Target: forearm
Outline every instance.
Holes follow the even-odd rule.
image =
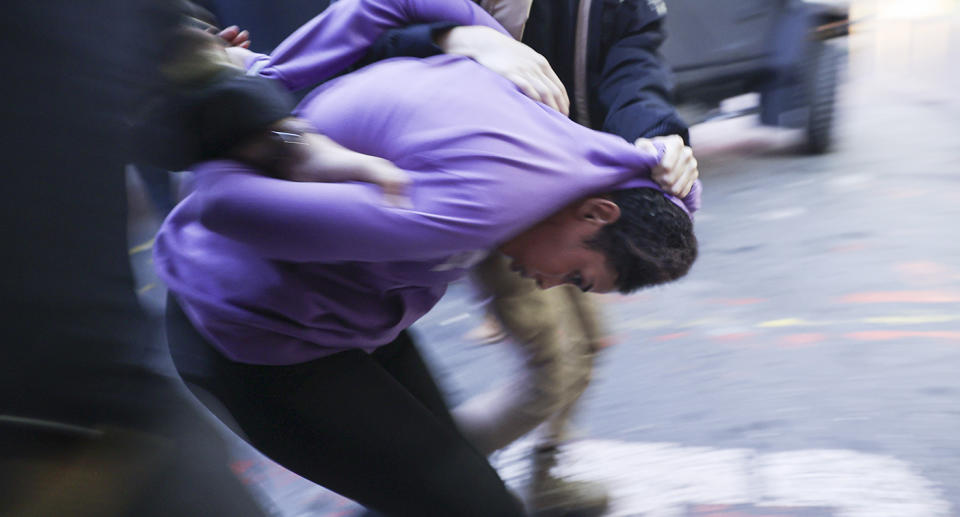
[[[277,47],[269,57],[259,56],[247,62],[248,67],[258,71],[261,75],[281,80],[291,91],[318,83],[334,75],[360,59],[377,39],[389,29],[413,24],[445,21],[460,25],[484,25],[504,32],[493,18],[469,0],[454,0],[439,2],[432,0],[341,0],[299,29]]]
[[[363,65],[395,57],[409,57],[424,58],[441,54],[445,51],[437,44],[437,40],[459,24],[445,21],[426,24],[419,24],[390,30],[381,35],[370,48],[359,64]]]
[[[201,222],[212,231],[250,246],[265,258],[296,262],[391,261],[434,259],[477,248],[475,240],[470,237],[469,223],[431,215],[430,202],[420,202],[427,205],[427,212],[386,206],[378,187],[359,183],[300,183],[266,177],[237,162],[217,161],[200,164],[197,168],[197,185],[192,203],[198,203]]]
[[[642,27],[625,35],[611,47],[606,56],[600,82],[597,87],[597,100],[603,115],[601,130],[619,135],[631,142],[638,138],[679,134],[688,143],[688,127],[678,114],[672,102],[672,82],[669,68],[658,51],[664,37],[660,23],[656,22]]]
[[[667,102],[661,104],[636,100],[632,103],[626,102],[610,112],[605,119],[601,129],[605,132],[616,134],[631,142],[639,138],[650,138],[658,136],[679,135],[688,146],[690,144],[689,129],[685,121],[681,119],[674,107]]]
[[[315,129],[305,120],[293,117],[286,117],[264,127],[224,153],[223,157],[236,160],[248,164],[273,177],[288,179],[300,173],[307,167],[313,153],[323,151],[314,148],[314,144],[306,139],[307,135],[315,133]]]

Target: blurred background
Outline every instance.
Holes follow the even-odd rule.
[[[676,71],[679,98],[690,129],[705,188],[703,211],[696,216],[702,253],[691,274],[680,282],[627,297],[600,298],[616,344],[605,351],[577,419],[580,435],[561,464],[568,476],[608,482],[614,499],[610,515],[664,517],[739,516],[960,517],[960,215],[960,0],[859,0],[818,4],[814,24],[795,3],[772,0],[668,0],[670,37],[664,52]],[[461,400],[507,378],[520,364],[504,344],[479,345],[469,338],[484,313],[469,285],[456,284],[438,306],[414,327],[453,402]],[[354,514],[356,506],[292,475],[236,441],[234,468],[279,516]],[[129,171],[131,258],[138,276],[140,298],[155,316],[163,309],[164,290],[151,271],[149,248],[164,209],[167,178],[145,180]],[[529,442],[521,442],[493,458],[504,477],[518,488],[527,481],[523,456]],[[224,21],[250,28],[256,45],[272,45],[272,33],[235,19],[258,14],[252,7],[223,14]],[[303,12],[290,8],[290,25],[299,24]]]

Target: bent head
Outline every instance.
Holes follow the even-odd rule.
[[[503,245],[500,250],[512,260],[512,269],[535,280],[542,289],[566,283],[574,285],[586,291],[628,293],[644,287],[665,283],[681,277],[687,273],[697,256],[697,242],[689,216],[657,191],[649,188],[638,188],[612,192],[602,197],[590,197],[571,204]]]

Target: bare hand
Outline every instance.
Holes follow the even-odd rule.
[[[690,147],[685,145],[682,139],[678,134],[650,139],[641,138],[634,141],[637,147],[654,154],[657,152],[654,143],[661,143],[664,147],[664,153],[660,161],[651,172],[651,178],[666,191],[675,196],[682,198],[688,195],[699,175],[698,164]]]
[[[489,27],[483,26],[458,26],[438,38],[438,44],[445,53],[461,55],[471,58],[487,68],[513,82],[524,94],[557,110],[565,115],[569,115],[569,98],[562,83],[545,58],[527,46]]]
[[[285,179],[309,182],[335,182],[358,181],[376,184],[383,190],[386,202],[391,205],[407,209],[412,205],[407,195],[407,189],[411,181],[409,175],[389,161],[381,158],[356,152],[343,147],[327,137],[316,133],[304,133],[303,138],[304,144],[288,144],[302,147],[302,151],[308,153],[302,160],[292,165],[285,175]]]
[[[242,69],[246,70],[246,63],[250,61],[257,54],[244,47],[228,47],[223,49],[231,64]]]
[[[217,35],[227,43],[231,47],[249,48],[251,43],[249,36],[249,32],[246,30],[241,31],[238,27],[234,25],[221,30]]]
[[[280,179],[305,182],[341,182],[358,181],[379,185],[384,193],[387,204],[408,209],[411,205],[406,193],[411,180],[408,173],[396,167],[392,162],[378,157],[355,152],[340,145],[324,135],[319,134],[309,122],[296,117],[287,117],[276,122],[260,134],[244,141],[232,148],[225,156],[254,166]]]

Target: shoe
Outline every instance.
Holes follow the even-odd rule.
[[[551,471],[556,462],[556,447],[543,450],[539,450],[534,453],[534,471],[530,486],[529,506],[531,515],[538,517],[597,517],[603,515],[609,505],[608,493],[602,483],[596,482],[564,479],[553,475]]]
[[[536,517],[597,517],[603,515],[609,506],[608,495],[606,490],[601,483],[588,481],[567,480],[550,476],[532,487],[530,500],[531,514]]]

